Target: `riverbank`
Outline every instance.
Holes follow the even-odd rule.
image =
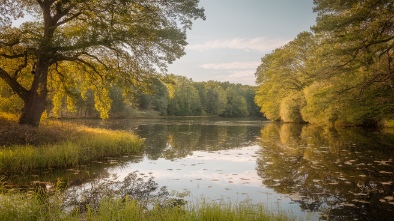
[[[210,203],[205,202],[178,206],[171,206],[165,207],[157,205],[153,209],[148,209],[141,204],[140,201],[110,197],[105,198],[95,207],[88,205],[82,210],[76,210],[68,211],[64,206],[64,196],[60,193],[54,193],[44,196],[37,193],[3,193],[0,193],[0,221],[19,220],[17,221],[34,220],[59,220],[66,221],[91,220],[110,221],[114,220],[123,221],[141,221],[150,220],[163,221],[172,220],[193,221],[197,220],[202,221],[226,221],[230,220],[235,221],[242,221],[255,220],[266,221],[270,220],[281,221],[296,220],[289,215],[281,212],[275,214],[265,209],[263,205],[256,205],[246,202],[238,204],[210,202]]]
[[[62,168],[67,168],[72,167],[97,160],[101,160],[108,157],[118,157],[140,153],[143,146],[143,140],[137,136],[128,132],[93,128],[67,123],[56,122],[47,120],[41,124],[39,128],[34,128],[17,124],[15,118],[11,115],[1,114],[0,119],[0,173],[11,173],[15,172],[22,173],[37,169]]]

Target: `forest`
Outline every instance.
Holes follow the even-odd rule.
[[[204,82],[196,82],[183,76],[167,75],[161,80],[157,78],[151,80],[144,90],[140,90],[127,94],[119,87],[113,86],[108,89],[107,93],[102,93],[88,89],[82,93],[79,89],[75,88],[69,89],[61,88],[51,95],[47,102],[47,106],[44,117],[67,118],[103,118],[151,117],[166,116],[218,116],[231,117],[262,116],[259,111],[259,107],[254,103],[255,87],[246,85],[212,81]],[[23,103],[20,99],[13,91],[2,85],[0,96],[0,112],[19,113],[23,107]]]
[[[394,2],[377,0],[357,1],[315,0],[313,9],[317,16],[316,23],[310,30],[298,34],[295,39],[263,56],[255,74],[257,87],[234,85],[228,83],[210,82],[198,83],[182,77],[165,74],[167,65],[185,54],[186,30],[190,29],[194,20],[205,19],[204,9],[198,7],[198,0],[163,2],[150,1],[124,2],[117,4],[85,1],[72,4],[68,1],[38,1],[34,4],[22,0],[0,5],[0,44],[0,110],[19,114],[19,123],[38,127],[42,116],[65,117],[125,117],[139,115],[139,110],[149,115],[194,116],[256,116],[258,108],[267,119],[275,121],[347,126],[394,126],[394,70],[393,66],[394,28],[393,16]],[[20,27],[12,27],[12,19],[22,18],[25,14],[36,15],[38,20],[24,22]],[[134,12],[128,15],[127,9]],[[111,7],[110,13],[104,12]]]
[[[256,72],[258,88],[256,96],[256,102],[268,119],[290,122],[348,126],[379,126],[394,127],[394,84],[393,53],[394,42],[393,1],[345,1],[325,0],[323,1],[314,1],[315,5],[314,10],[317,14],[316,24],[311,28],[311,32],[302,32],[294,40],[264,56]]]

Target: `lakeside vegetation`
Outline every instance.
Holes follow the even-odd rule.
[[[142,151],[143,141],[135,135],[125,131],[113,131],[104,129],[92,128],[72,124],[55,122],[47,120],[42,124],[40,128],[35,128],[18,124],[11,119],[16,119],[15,115],[0,114],[0,173],[25,172],[35,169],[62,168],[72,167],[96,160],[101,160],[107,157],[120,157],[126,155],[139,153]]]
[[[167,207],[163,208],[159,206],[149,210],[143,207],[136,200],[125,200],[113,198],[107,198],[102,200],[96,209],[87,208],[87,212],[83,213],[76,211],[68,213],[64,208],[62,202],[62,195],[58,193],[48,197],[44,204],[38,195],[34,194],[29,195],[21,193],[0,193],[0,221],[19,220],[17,221],[38,220],[61,220],[65,221],[90,220],[110,221],[114,220],[123,221],[137,221],[154,220],[163,221],[172,220],[193,221],[197,220],[202,221],[226,221],[230,220],[235,221],[247,221],[251,220],[270,221],[270,220],[281,221],[296,220],[286,213],[273,214],[275,213],[268,211],[261,205],[253,205],[249,203],[243,203],[235,205],[229,203],[225,204],[221,203],[205,203],[186,206]]]
[[[208,202],[204,201],[198,202],[187,202],[182,199],[183,193],[171,195],[165,187],[159,187],[152,177],[147,180],[141,178],[134,172],[125,177],[123,181],[102,182],[96,183],[89,183],[89,188],[83,189],[79,188],[63,191],[58,183],[51,188],[34,189],[26,193],[21,192],[17,190],[9,191],[4,189],[0,179],[0,221],[4,220],[16,220],[20,221],[31,220],[98,220],[102,221],[123,220],[134,220],[138,221],[151,220],[180,220],[184,221],[191,220],[239,221],[248,220],[295,220],[290,215],[283,212],[270,212],[261,204],[253,204],[249,201],[244,201],[236,204],[229,202]]]
[[[377,126],[394,127],[394,62],[394,40],[393,35],[394,25],[393,16],[393,1],[348,1],[320,0],[315,2],[314,10],[317,14],[316,23],[312,28],[312,32],[302,32],[294,40],[264,56],[256,73],[258,88],[256,96],[256,102],[261,108],[267,118],[271,120],[278,120],[286,122],[309,123],[323,125],[359,126]]]

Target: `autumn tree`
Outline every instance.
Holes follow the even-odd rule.
[[[198,7],[198,0],[99,0],[95,1],[75,0],[4,0],[0,5],[0,79],[8,85],[23,101],[24,105],[19,123],[34,126],[38,126],[50,94],[60,90],[66,92],[71,88],[79,88],[82,94],[90,89],[95,91],[95,99],[98,103],[96,108],[108,110],[108,103],[103,101],[109,100],[108,94],[109,86],[114,84],[119,86],[127,92],[132,92],[154,74],[157,69],[166,70],[166,64],[173,61],[183,55],[186,44],[186,30],[191,28],[192,21],[199,18],[204,18],[204,10]],[[33,19],[23,22],[19,27],[12,26],[12,21],[26,15]]]

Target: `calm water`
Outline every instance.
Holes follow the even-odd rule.
[[[249,120],[198,118],[176,119],[141,120],[81,121],[77,122],[92,126],[131,131],[146,139],[144,155],[133,158],[125,157],[116,161],[98,162],[68,171],[46,171],[31,175],[36,179],[50,173],[52,177],[60,176],[76,185],[95,179],[117,175],[119,180],[135,170],[142,177],[153,176],[159,185],[178,192],[190,192],[189,201],[197,201],[202,198],[214,201],[239,202],[246,200],[262,204],[275,211],[279,209],[287,211],[303,220],[385,220],[394,220],[394,131],[376,131],[357,128],[327,129],[307,125],[279,124],[258,120]]]

